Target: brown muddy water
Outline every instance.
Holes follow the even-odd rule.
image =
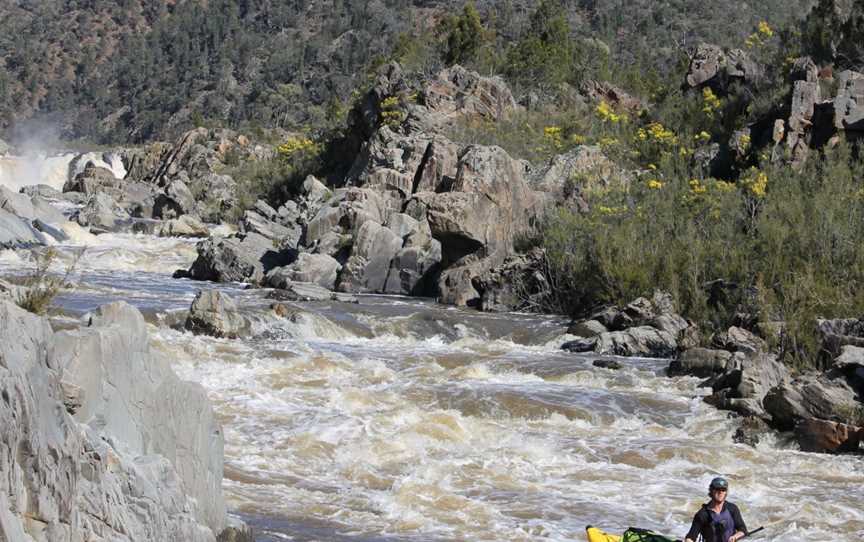
[[[57,247],[62,257],[57,269],[84,245],[88,247],[75,276],[76,287],[59,297],[63,313],[56,323],[72,322],[102,303],[122,299],[139,307],[150,321],[153,347],[168,356],[181,377],[204,384],[225,429],[225,495],[230,511],[256,526],[259,541],[542,541],[583,540],[586,523],[617,533],[633,524],[682,538],[705,495],[709,479],[720,474],[731,479],[730,499],[740,505],[750,527],[767,526],[757,539],[795,542],[864,540],[864,460],[860,457],[800,453],[781,434],[753,448],[731,443],[737,421],[702,402],[697,378],[666,378],[663,360],[621,359],[622,369],[615,371],[592,366],[593,357],[560,352],[566,322],[560,318],[509,314],[489,315],[401,297],[360,296],[360,303],[295,303],[290,320],[273,316],[262,291],[169,278],[175,268],[187,267],[195,257],[194,241],[123,235],[92,236],[70,225],[71,243]],[[200,337],[172,328],[199,289],[222,288],[237,300],[251,325],[251,336],[237,341]],[[31,264],[26,252],[0,251],[0,276],[20,274]]]

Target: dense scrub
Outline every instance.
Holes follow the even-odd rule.
[[[58,130],[63,137],[113,144],[171,138],[196,125],[216,125],[237,128],[319,128],[339,121],[341,107],[371,68],[393,55],[412,67],[430,69],[447,61],[466,63],[484,73],[507,73],[520,90],[562,82],[578,83],[587,70],[624,68],[632,74],[654,72],[662,79],[683,47],[702,39],[726,45],[742,40],[749,29],[762,18],[777,26],[812,2],[803,0],[750,3],[688,0],[586,1],[559,4],[527,0],[479,1],[463,20],[452,21],[448,16],[461,13],[465,1],[409,2],[402,0],[275,2],[268,0],[185,0],[171,3],[161,0],[39,0],[0,4],[0,137],[27,136],[39,125]],[[540,64],[532,64],[536,54],[546,59]]]

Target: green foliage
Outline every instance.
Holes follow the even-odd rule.
[[[800,40],[804,51],[813,56],[814,60],[818,62],[832,61],[837,52],[836,45],[837,41],[840,37],[843,23],[836,5],[836,0],[819,0],[818,4],[810,12],[802,25]]]
[[[483,26],[480,16],[473,2],[468,2],[464,7],[461,15],[447,17],[442,23],[440,30],[445,35],[443,56],[444,60],[448,65],[457,64],[466,64],[475,59],[480,49],[489,38],[487,30]]]
[[[658,187],[643,178],[635,181],[630,190],[597,195],[587,215],[562,209],[546,226],[543,245],[547,250],[549,278],[556,291],[549,305],[572,312],[584,311],[601,302],[625,303],[658,287],[673,292],[684,314],[716,330],[725,329],[738,311],[762,315],[763,320],[781,320],[787,323],[784,347],[787,360],[799,365],[816,363],[819,355],[815,319],[846,317],[864,312],[864,256],[857,246],[864,231],[864,164],[851,158],[851,150],[845,144],[827,152],[823,160],[814,159],[802,170],[769,165],[735,185],[723,181],[691,179],[667,170],[657,173],[662,180]],[[719,279],[738,286],[725,302],[711,301],[706,285]]]
[[[576,49],[570,37],[570,29],[562,5],[556,0],[542,0],[530,20],[527,30],[520,39],[507,53],[505,71],[509,78],[524,85],[546,85],[554,86],[569,80],[573,72],[574,55]]]

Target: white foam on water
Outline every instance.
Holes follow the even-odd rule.
[[[40,184],[44,184],[61,191],[68,177],[70,162],[74,159],[75,155],[71,153],[55,156],[36,155],[30,156],[0,156],[0,184],[17,193],[23,187]]]
[[[726,475],[732,483],[731,499],[739,503],[750,526],[765,524],[786,542],[861,539],[864,459],[816,455],[785,449],[783,438],[767,438],[755,449],[730,443],[738,422],[704,403],[698,379],[662,377],[663,360],[623,360],[619,371],[591,367],[591,359],[558,352],[558,339],[527,346],[514,342],[499,317],[494,338],[481,317],[455,321],[457,310],[424,304],[422,316],[391,316],[385,303],[348,306],[342,315],[337,305],[286,303],[298,312],[286,320],[265,313],[266,300],[232,290],[244,316],[252,315],[252,336],[239,340],[217,339],[151,325],[152,349],[170,360],[182,378],[203,383],[224,426],[226,467],[225,495],[232,510],[344,526],[345,532],[452,540],[582,540],[587,522],[615,530],[633,523],[682,537],[713,476]],[[84,287],[122,295],[139,268],[163,277],[195,258],[194,241],[114,234],[96,236],[67,225],[74,240],[56,248],[66,257],[88,244],[81,266],[101,281]],[[0,265],[10,269],[28,261],[23,253],[0,251]],[[198,285],[180,290],[185,306]],[[396,298],[401,315],[411,301]],[[796,524],[786,523],[790,513],[796,514]],[[165,295],[144,290],[136,295]]]
[[[74,162],[74,166],[69,173],[69,177],[74,179],[76,176],[84,171],[89,164],[110,171],[115,178],[121,180],[125,178],[128,173],[119,154],[112,152],[101,153],[97,152],[89,152],[78,155],[73,158]]]

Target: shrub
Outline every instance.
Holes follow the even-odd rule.
[[[548,279],[554,290],[547,306],[572,314],[582,313],[601,303],[625,303],[658,287],[674,293],[685,316],[698,320],[709,331],[725,329],[739,312],[748,312],[768,321],[786,321],[785,358],[790,363],[801,366],[818,364],[820,346],[815,327],[815,319],[856,316],[864,312],[864,256],[858,247],[864,232],[864,198],[860,179],[864,176],[864,165],[852,159],[851,148],[843,145],[827,152],[823,160],[813,158],[801,172],[786,166],[767,166],[749,171],[737,184],[711,179],[688,179],[667,169],[661,182],[658,177],[635,181],[628,191],[596,195],[588,214],[563,209],[551,218],[544,231],[542,244],[546,250]],[[707,286],[718,279],[737,287],[722,300],[711,299]]]
[[[67,267],[63,275],[59,276],[49,274],[49,269],[56,260],[58,255],[54,248],[49,248],[43,251],[33,251],[34,260],[36,265],[32,273],[26,277],[22,285],[24,289],[19,295],[16,301],[17,305],[30,312],[41,315],[46,313],[55,298],[63,288],[67,286],[69,278],[74,271],[78,262],[85,252],[80,250]]]

